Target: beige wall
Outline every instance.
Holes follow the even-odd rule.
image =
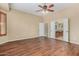
[[[38,25],[40,21],[41,17],[36,16],[28,13],[24,13],[16,10],[12,10],[9,12],[7,12],[7,36],[4,36],[0,37],[0,44],[8,41],[12,41],[17,40],[31,38],[39,36],[38,35]]]
[[[0,3],[0,9],[2,9],[6,11],[9,11],[9,4],[7,3]]]
[[[61,10],[57,12],[56,11],[55,17],[56,15],[56,20],[57,20],[60,21],[58,20],[62,21],[61,18],[66,17],[68,17],[70,21],[70,42],[74,43],[79,44],[79,4],[73,4],[73,6],[71,6],[62,10]]]

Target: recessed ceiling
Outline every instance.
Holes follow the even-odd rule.
[[[43,5],[40,3],[12,3],[11,6],[11,8],[21,11],[30,13],[36,15],[40,15],[41,17],[42,13],[39,13],[35,11],[41,9],[37,6],[39,5]],[[54,10],[57,11],[69,6],[69,5],[73,5],[70,3],[53,3],[54,5]],[[48,2],[48,4],[49,4],[49,3]]]

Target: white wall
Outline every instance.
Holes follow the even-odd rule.
[[[39,36],[38,35],[38,25],[40,21],[41,17],[33,15],[28,13],[24,13],[16,10],[12,10],[9,12],[7,12],[7,36],[0,36],[0,44],[8,41],[12,41],[17,40],[31,38]]]

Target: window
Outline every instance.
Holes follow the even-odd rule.
[[[6,13],[2,12],[0,12],[0,36],[5,36],[7,33],[7,24],[5,23],[7,23],[6,19],[7,21]]]

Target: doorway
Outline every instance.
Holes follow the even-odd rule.
[[[56,21],[55,26],[55,38],[61,40],[63,39],[63,22],[60,22]]]

